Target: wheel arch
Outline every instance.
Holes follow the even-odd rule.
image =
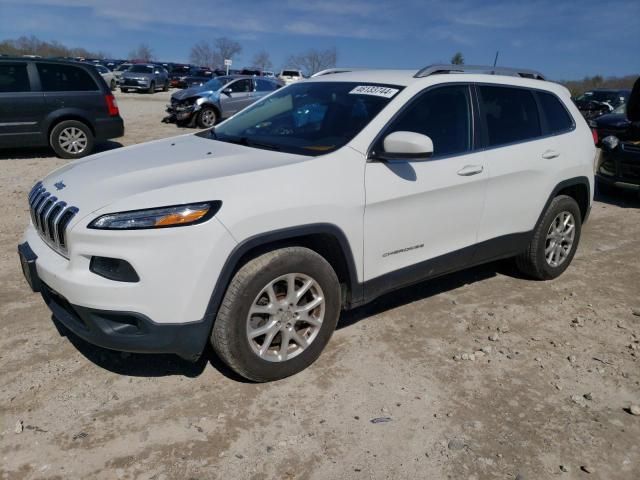
[[[51,116],[47,119],[46,138],[48,144],[51,134],[52,130],[60,123],[64,121],[71,120],[79,121],[87,126],[90,130],[93,136],[96,137],[95,125],[85,116],[80,113],[73,111],[63,111],[55,114]]]
[[[292,227],[263,233],[250,237],[237,245],[227,259],[219,275],[214,288],[204,317],[210,322],[212,327],[219,307],[233,276],[244,264],[262,254],[280,248],[291,246],[300,246],[308,248],[319,254],[329,262],[336,273],[341,284],[343,306],[347,308],[360,302],[362,297],[362,286],[358,281],[355,261],[346,236],[342,230],[335,225],[323,223]]]
[[[591,206],[591,200],[592,196],[590,180],[585,176],[581,176],[564,180],[556,185],[549,196],[542,210],[536,223],[536,227],[539,224],[553,199],[560,195],[566,195],[576,200],[580,209],[582,223],[586,222],[588,218]]]

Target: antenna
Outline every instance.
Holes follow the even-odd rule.
[[[496,53],[494,60],[493,66],[494,70],[497,64],[499,54],[499,50],[497,50]]]

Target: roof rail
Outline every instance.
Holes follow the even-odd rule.
[[[361,69],[353,68],[331,68],[323,70],[322,70],[311,75],[311,78],[316,77],[332,74],[342,73],[346,73],[358,70],[360,70]]]
[[[414,78],[421,78],[436,74],[461,73],[481,73],[495,75],[505,75],[542,80],[546,80],[543,74],[533,70],[495,66],[462,65],[442,64],[433,64],[425,67],[419,70],[414,76]]]

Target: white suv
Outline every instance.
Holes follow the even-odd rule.
[[[304,77],[301,71],[299,70],[287,69],[283,69],[277,77],[286,85],[302,80]]]
[[[59,321],[82,338],[104,347],[135,352],[173,352],[185,358],[198,359],[209,339],[218,355],[236,372],[255,381],[269,381],[293,374],[313,363],[327,343],[343,309],[354,308],[392,290],[473,265],[514,256],[520,269],[534,279],[551,279],[561,274],[572,260],[592,202],[595,149],[589,129],[564,87],[542,80],[538,73],[519,70],[477,71],[459,67],[435,66],[418,71],[363,71],[328,74],[280,89],[210,130],[101,153],[64,166],[39,182],[28,195],[32,218],[19,250],[25,274],[33,289],[40,292]]]

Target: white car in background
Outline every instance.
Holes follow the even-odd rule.
[[[277,77],[286,85],[296,82],[304,78],[302,71],[293,69],[283,69]]]
[[[537,72],[504,68],[437,65],[417,70],[374,70],[328,74],[278,89],[210,130],[103,152],[59,168],[34,186],[28,197],[32,220],[18,249],[25,277],[33,290],[40,292],[57,319],[83,339],[113,350],[174,353],[196,360],[210,341],[217,355],[233,370],[254,381],[271,381],[299,372],[314,362],[330,339],[342,310],[355,308],[389,292],[454,271],[503,258],[514,258],[519,271],[536,280],[554,279],[563,273],[574,257],[593,200],[595,148],[590,130],[564,86],[545,81]]]
[[[122,75],[124,72],[129,70],[133,65],[132,63],[123,63],[119,65],[113,70],[113,73],[115,77],[117,85],[120,85],[122,82]]]
[[[117,81],[115,76],[113,72],[104,66],[99,64],[95,64],[94,66],[99,73],[105,81],[108,86],[109,86],[110,90],[114,91],[117,87]]]

